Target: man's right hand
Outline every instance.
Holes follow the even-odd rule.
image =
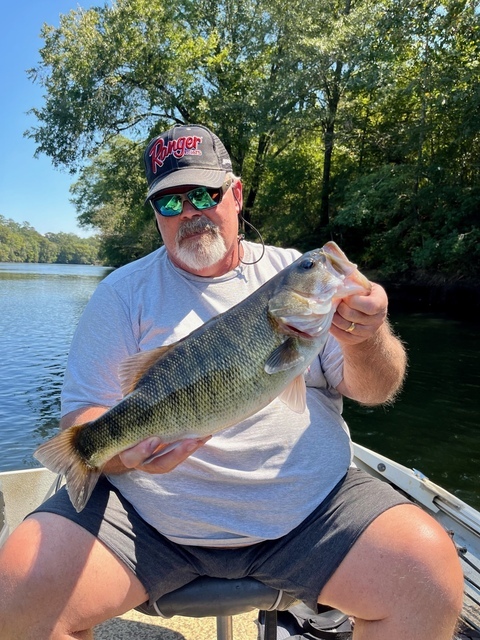
[[[161,439],[155,436],[145,440],[130,448],[120,453],[118,457],[122,464],[128,469],[137,469],[152,474],[159,474],[166,473],[172,470],[207,442],[212,436],[208,436],[202,439],[187,439],[177,442],[173,448],[162,454],[162,449],[170,446],[168,445],[163,445]],[[145,462],[153,456],[156,456],[149,462]]]

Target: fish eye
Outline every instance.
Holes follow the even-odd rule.
[[[304,269],[310,269],[314,266],[315,262],[312,258],[307,258],[301,262],[300,266]]]

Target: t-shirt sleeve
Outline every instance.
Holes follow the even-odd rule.
[[[326,379],[329,386],[335,389],[339,385],[343,378],[343,368],[344,362],[343,353],[339,343],[331,334],[329,334],[321,356],[321,365]]]
[[[80,319],[70,347],[61,398],[61,410],[62,416],[72,411],[88,406],[114,406],[122,397],[118,373],[120,364],[129,356],[138,351],[137,341],[125,305],[108,283],[101,282],[89,301]]]

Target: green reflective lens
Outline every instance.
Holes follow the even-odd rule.
[[[216,189],[204,187],[198,187],[184,194],[168,194],[152,200],[152,204],[155,210],[162,215],[167,217],[179,215],[182,212],[184,200],[188,200],[196,210],[202,210],[214,207],[221,202],[223,193],[222,189]]]
[[[160,198],[154,202],[154,203],[161,214],[167,216],[178,215],[182,210],[183,206],[183,202],[182,198],[178,195],[168,195]]]
[[[213,190],[202,187],[194,190],[188,193],[187,196],[190,201],[196,208],[201,209],[209,208],[215,206],[219,201],[219,196],[220,190]]]

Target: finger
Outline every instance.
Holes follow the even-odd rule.
[[[334,315],[330,331],[331,334],[340,341],[347,344],[357,344],[371,337],[379,328],[383,324],[385,319],[382,313],[370,316],[346,307],[343,311],[345,316],[337,311]]]
[[[332,326],[338,328],[339,330],[351,333],[351,332],[356,331],[357,333],[367,326],[372,322],[372,317],[366,315],[358,311],[352,309],[347,305],[340,304],[332,319]]]
[[[212,436],[201,439],[190,439],[178,442],[172,449],[167,449],[167,453],[162,453],[161,449],[158,456],[156,455],[150,460],[140,465],[140,469],[153,474],[166,473],[172,470],[207,442]]]
[[[372,327],[376,329],[385,321],[386,314],[382,311],[372,315],[369,315],[353,309],[347,306],[341,306],[340,304],[331,322],[338,328],[347,331],[353,322],[357,328],[362,328]]]
[[[387,312],[388,300],[385,290],[379,285],[375,283],[372,283],[372,288],[369,295],[354,295],[344,299],[339,306],[348,307],[353,310],[368,316],[380,315],[385,316]]]
[[[144,460],[151,456],[157,448],[163,444],[159,437],[151,437],[124,451],[119,454],[119,457],[122,463],[128,468],[135,468],[142,464]]]
[[[353,345],[364,341],[369,337],[369,333],[365,332],[362,327],[355,326],[353,330],[349,332],[345,331],[345,330],[332,325],[330,331],[330,332],[340,343]]]

